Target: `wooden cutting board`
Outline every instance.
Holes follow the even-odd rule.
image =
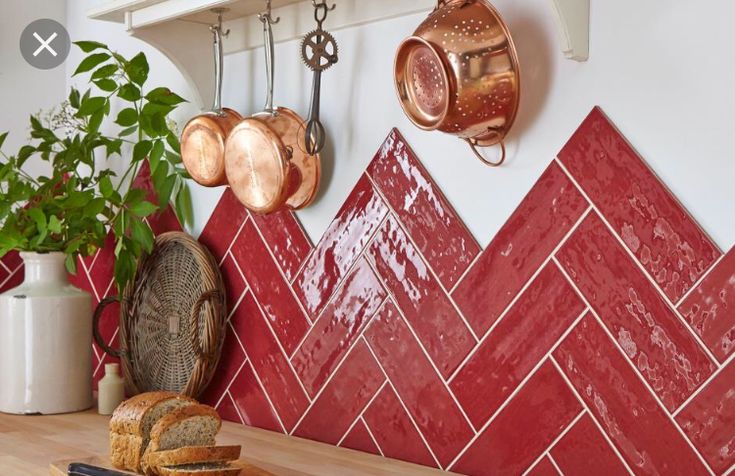
[[[132,475],[137,474],[132,472],[122,471],[113,467],[107,457],[91,457],[88,458],[65,460],[55,462],[51,464],[50,471],[50,476],[67,476],[67,469],[70,463],[84,463],[108,469],[113,469],[122,473]],[[274,476],[274,474],[240,460],[238,464],[242,467],[241,476]]]

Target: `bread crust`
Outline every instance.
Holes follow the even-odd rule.
[[[221,463],[233,461],[239,458],[242,446],[236,445],[230,446],[208,446],[182,447],[176,449],[152,452],[147,454],[144,466],[146,466],[146,474],[150,476],[160,474],[158,470],[160,467],[202,463]]]
[[[221,468],[209,470],[191,471],[178,469],[174,466],[169,467],[163,467],[159,468],[160,476],[237,476],[242,474],[247,475],[249,473],[242,473],[243,469],[236,466],[225,468]]]

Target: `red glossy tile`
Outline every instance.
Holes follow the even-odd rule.
[[[554,345],[585,309],[584,304],[566,279],[554,264],[549,263],[475,352],[451,382],[450,387],[475,427],[479,427],[485,423]]]
[[[0,287],[10,275],[10,273],[5,267],[1,266],[0,267]]]
[[[528,476],[556,476],[560,475],[548,457],[543,457],[532,469],[528,474]],[[605,474],[603,473],[597,473],[600,474]]]
[[[93,289],[92,295],[99,300],[104,298],[114,277],[114,266],[115,262],[114,255],[115,243],[114,236],[111,232],[106,238],[103,246],[99,251],[97,257],[94,261],[93,265],[88,271],[89,276]]]
[[[599,474],[607,476],[628,475],[627,470],[612,448],[602,435],[590,416],[586,413],[572,428],[553,448],[550,453],[565,476],[586,476],[592,474]]]
[[[227,309],[228,313],[233,311],[235,306],[245,290],[247,286],[231,254],[228,253],[225,257],[220,266],[220,270],[222,274],[227,300]]]
[[[15,269],[17,270],[0,285],[0,293],[7,291],[18,286],[23,283],[24,277],[24,269],[22,265]]]
[[[453,297],[477,334],[482,335],[487,331],[530,278],[538,269],[587,208],[588,204],[556,163],[552,163],[546,170],[507,222],[501,229],[454,291]]]
[[[673,411],[712,373],[715,367],[693,336],[605,226],[596,214],[590,214],[560,250],[556,256],[631,360],[644,376],[669,410]]]
[[[248,292],[243,298],[232,319],[235,328],[244,346],[253,367],[287,431],[292,429],[308,406],[309,402],[286,358],[281,351],[273,335],[267,325],[250,292]]]
[[[231,385],[228,392],[232,399],[244,424],[265,429],[272,431],[284,432],[273,409],[268,401],[263,389],[258,382],[254,373],[250,365],[246,364],[236,376]]]
[[[436,467],[436,463],[417,430],[390,385],[386,385],[366,410],[363,416],[375,439],[386,457],[395,458],[423,465]]]
[[[231,327],[228,325],[226,329],[225,337],[220,358],[213,379],[199,397],[199,400],[213,407],[221,398],[231,383],[240,368],[245,361],[245,355]]]
[[[456,310],[425,263],[393,216],[390,216],[379,232],[369,251],[378,272],[437,367],[445,378],[449,377],[476,342],[469,329]],[[430,314],[432,319],[426,319]]]
[[[375,317],[365,333],[367,340],[423,435],[442,466],[449,464],[474,434],[459,408],[424,354],[392,302],[388,302]]]
[[[2,261],[9,271],[13,272],[17,268],[22,264],[22,259],[18,251],[10,251],[5,255],[3,256]]]
[[[393,129],[381,148],[372,161],[367,171],[371,178],[405,226],[420,251],[434,270],[444,286],[448,289],[452,287],[480,251],[479,246],[426,170],[418,160],[397,129]]]
[[[79,289],[84,290],[91,293],[91,286],[87,272],[85,266],[81,263],[85,260],[81,258],[77,258],[77,271],[75,274],[67,273],[68,280],[70,284],[71,284]],[[0,275],[4,269],[1,268],[0,267]],[[0,283],[2,283],[3,279],[0,279]]]
[[[334,298],[328,305],[292,358],[292,364],[310,396],[316,395],[370,319],[377,311],[387,295],[365,259],[360,259],[352,273],[345,279],[343,285],[337,292]]]
[[[638,474],[696,475],[708,473],[704,467],[653,397],[595,319],[588,314],[577,326],[554,353],[555,358],[590,410],[632,469]]]
[[[534,462],[581,411],[581,405],[552,364],[547,360],[527,382],[518,393],[471,445],[451,469],[460,473],[478,475],[521,474]]]
[[[239,423],[243,423],[242,419],[238,413],[234,402],[229,392],[227,392],[216,407],[217,412],[223,420]]]
[[[336,445],[385,381],[385,377],[366,345],[361,341],[355,345],[350,353],[308,411],[294,432],[295,435]]]
[[[242,224],[248,217],[247,209],[241,204],[229,187],[226,187],[218,203],[199,237],[199,241],[206,246],[219,262],[224,256],[227,250],[239,231]]]
[[[289,355],[293,352],[309,328],[309,324],[290,288],[273,259],[268,252],[253,223],[248,220],[232,247],[231,252],[238,264],[254,296],[262,308],[265,315],[283,347]]]
[[[676,419],[692,442],[715,472],[719,474],[726,470],[735,463],[735,365],[731,362],[677,415]]]
[[[648,271],[661,286],[672,301],[677,301],[721,254],[717,247],[706,235],[694,220],[609,121],[601,110],[595,107],[559,154],[559,158]]]
[[[712,352],[722,363],[735,349],[735,246],[728,253],[707,276],[687,297],[678,309]]]
[[[363,421],[360,418],[346,436],[339,446],[343,447],[369,453],[380,455],[380,451],[371,437]]]
[[[267,215],[250,214],[284,273],[289,280],[293,279],[313,247],[293,212],[289,211],[280,211]]]
[[[387,207],[375,192],[368,178],[363,175],[330,225],[294,282],[295,292],[312,318],[316,318],[340,282],[362,252],[387,213]]]
[[[170,205],[166,209],[147,218],[147,220],[155,236],[170,231],[183,231],[183,228],[174,210]]]

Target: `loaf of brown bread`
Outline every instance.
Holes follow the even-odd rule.
[[[171,392],[149,392],[140,394],[125,401],[116,408],[110,421],[110,458],[113,465],[118,468],[141,472],[142,457],[148,445],[151,429],[160,418],[177,408],[196,404],[196,400]]]

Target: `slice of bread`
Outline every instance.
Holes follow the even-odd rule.
[[[195,464],[172,466],[166,466],[159,468],[159,472],[160,476],[236,476],[241,475],[243,470],[240,466],[232,465],[225,463],[205,463],[203,464]],[[249,473],[243,473],[246,475]]]
[[[148,473],[148,456],[159,451],[171,450],[189,446],[211,446],[215,444],[215,438],[221,426],[221,419],[214,408],[201,404],[197,404],[178,408],[168,413],[155,423],[150,433],[150,440],[143,457],[142,469]]]
[[[117,468],[137,471],[141,470],[141,459],[148,445],[150,432],[152,428],[159,419],[176,408],[195,404],[196,400],[171,392],[150,392],[140,394],[125,401],[116,408],[110,421],[110,456],[112,464]]]
[[[205,463],[224,463],[236,460],[240,457],[241,446],[188,446],[175,449],[152,452],[147,453],[145,463],[147,476],[154,476],[160,474],[158,468],[167,466],[196,464]]]

